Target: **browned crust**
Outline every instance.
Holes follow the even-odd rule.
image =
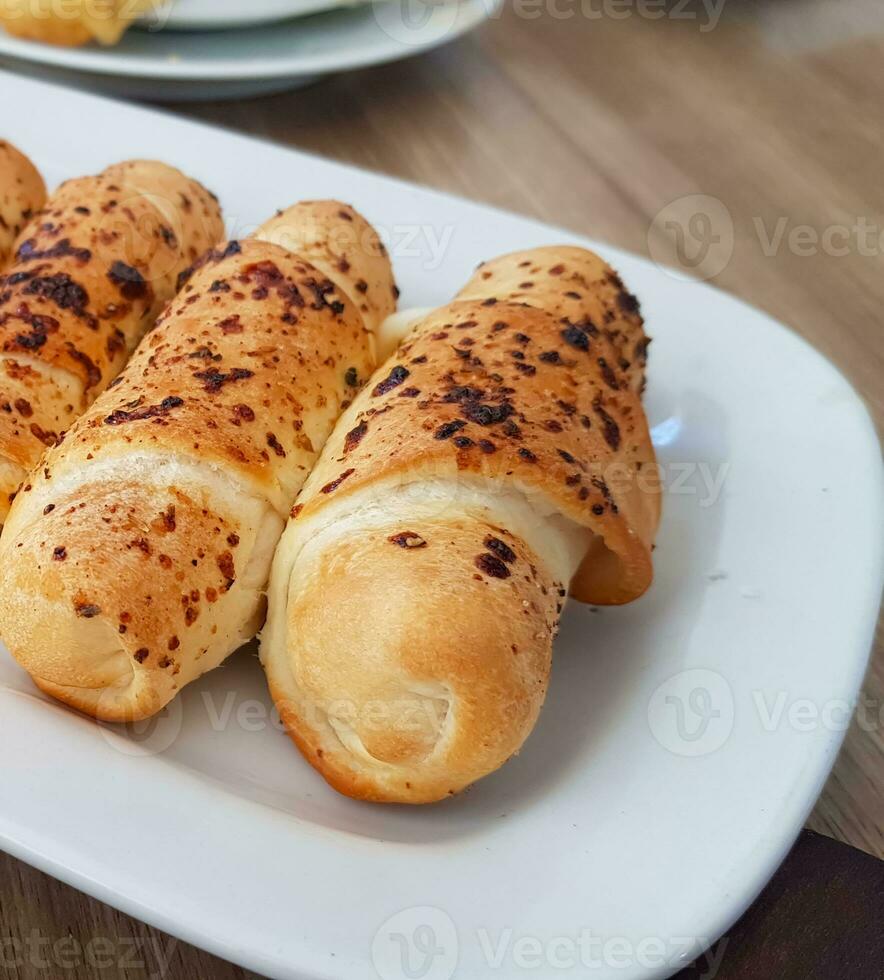
[[[375,333],[384,319],[395,311],[399,292],[393,280],[388,253],[375,228],[351,205],[336,200],[301,201],[279,212],[259,228],[254,237],[280,245],[311,263],[343,290],[360,312],[367,328]]]
[[[180,272],[220,237],[223,230],[217,203],[205,189],[173,168],[149,161],[132,161],[114,166],[97,176],[72,180],[62,185],[20,233],[13,262],[0,279],[0,358],[6,362],[6,384],[0,383],[0,456],[30,470],[42,453],[115,377],[164,304],[174,294]],[[7,497],[16,487],[0,487],[0,522],[4,518]],[[10,374],[9,361],[29,372],[26,383]]]
[[[575,580],[571,590],[578,599],[598,603],[627,602],[646,590],[652,579],[651,545],[659,518],[660,502],[653,449],[639,396],[606,368],[613,356],[609,341],[529,306],[471,301],[444,306],[419,324],[390,361],[377,371],[334,432],[299,501],[300,514],[307,518],[331,499],[354,494],[379,479],[412,479],[420,475],[467,474],[542,491],[573,521],[594,531],[617,558],[603,574]]]
[[[574,246],[552,246],[516,252],[482,263],[472,278],[458,294],[458,299],[483,299],[493,298],[532,305],[584,330],[593,337],[604,337],[610,344],[615,356],[610,358],[610,369],[634,391],[642,393],[649,340],[645,333],[638,300],[626,287],[617,272],[594,252]]]
[[[357,390],[352,381],[369,373],[368,334],[361,317],[336,285],[299,257],[266,241],[231,242],[212,250],[161,317],[117,380],[73,426],[61,446],[48,454],[46,464],[51,470],[59,460],[65,466],[140,449],[189,454],[243,477],[273,498],[283,486],[285,507],[305,478],[330,424]]]

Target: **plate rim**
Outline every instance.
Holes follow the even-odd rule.
[[[403,44],[391,38],[385,47],[350,51],[345,58],[337,51],[312,56],[307,53],[273,61],[257,58],[245,62],[235,59],[213,62],[209,65],[199,62],[171,61],[167,58],[129,55],[118,47],[104,50],[93,46],[81,48],[65,48],[14,38],[0,31],[0,59],[9,59],[66,70],[71,72],[129,79],[180,82],[242,81],[283,79],[354,70],[390,63],[421,54],[454,41],[493,17],[502,6],[505,0],[452,0],[458,9],[457,22],[442,29],[427,30],[426,36],[413,43]],[[390,0],[371,0],[367,3],[344,5],[307,15],[305,19],[359,16],[369,7],[386,4]],[[252,27],[256,31],[272,29],[272,24]],[[223,36],[224,31],[205,32],[205,36]],[[346,24],[335,29],[346,35]]]

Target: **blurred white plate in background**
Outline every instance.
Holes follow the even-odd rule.
[[[865,669],[881,592],[883,474],[876,435],[861,400],[835,368],[791,331],[719,290],[678,278],[643,258],[587,241],[615,264],[641,300],[652,338],[647,409],[667,487],[652,590],[630,606],[600,610],[569,603],[556,645],[551,690],[536,730],[518,757],[461,797],[428,808],[353,803],[330,790],[277,727],[255,650],[247,648],[190,687],[135,738],[120,728],[100,726],[46,699],[0,646],[0,847],[116,907],[269,977],[287,980],[476,980],[480,978],[558,980],[647,980],[668,976],[729,928],[765,884],[802,827],[836,757]],[[206,182],[223,202],[229,235],[239,236],[294,198],[344,197],[365,213],[387,241],[405,306],[446,303],[482,259],[514,249],[582,239],[568,231],[364,171],[155,113],[0,74],[3,134],[31,154],[51,184],[129,156],[160,156]]]
[[[365,0],[172,0],[153,14],[145,18],[144,23],[150,27],[158,26],[164,30],[221,30],[275,22],[341,6],[357,5]]]
[[[0,31],[0,66],[38,78],[86,88],[103,94],[177,101],[232,98],[292,89],[329,73],[351,70],[410,57],[453,40],[495,14],[502,0],[375,0],[362,5],[260,27],[198,33],[130,30],[116,47],[65,48],[19,40]]]

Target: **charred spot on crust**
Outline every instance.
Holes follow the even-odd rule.
[[[481,451],[486,454],[491,454],[495,452],[497,448],[493,442],[487,439],[482,439],[477,443]]]
[[[563,340],[571,346],[583,352],[588,352],[590,345],[590,337],[587,331],[575,324],[569,324],[559,333]]]
[[[204,387],[207,392],[214,393],[220,390],[225,384],[254,377],[251,370],[243,368],[232,368],[228,373],[212,369],[195,373],[193,377],[204,382]]]
[[[498,538],[490,535],[485,538],[483,546],[503,561],[511,564],[516,561],[517,555],[507,544]]]
[[[434,433],[435,440],[444,440],[449,438],[465,427],[466,422],[459,420],[453,420],[439,426]]]
[[[136,661],[140,664],[143,664],[149,655],[149,649],[142,647],[137,650],[133,656]]]
[[[524,447],[520,447],[518,451],[518,455],[523,459],[531,463],[537,463],[537,456],[530,450]]]
[[[352,451],[360,442],[368,430],[368,425],[367,421],[363,419],[355,427],[348,431],[345,437],[344,448],[345,453]]]
[[[236,576],[234,560],[231,552],[225,551],[218,556],[217,561],[217,565],[222,575],[225,579],[225,589],[228,589],[234,584]]]
[[[83,352],[79,350],[68,340],[65,345],[69,356],[79,363],[86,370],[87,380],[86,388],[88,389],[98,384],[101,380],[101,372],[91,359]]]
[[[223,251],[214,251],[212,255],[216,262],[242,253],[242,249],[239,241],[235,240],[231,240],[226,246]]]
[[[287,457],[283,446],[279,442],[275,434],[268,432],[266,436],[267,445],[271,448],[278,457],[283,458]]]
[[[35,422],[32,422],[29,427],[31,434],[46,446],[52,446],[56,444],[59,438],[56,432],[49,430],[45,430]],[[26,485],[25,490],[30,489]]]
[[[552,364],[562,364],[562,359],[558,351],[555,350],[543,351],[539,356],[539,358],[542,362]]]
[[[180,292],[185,284],[186,284],[196,270],[196,265],[192,265],[183,269],[178,275],[176,281],[176,289]]]
[[[85,618],[93,618],[101,613],[101,607],[97,604],[79,601],[75,601],[74,606],[75,612],[78,617]]]
[[[176,517],[176,509],[174,504],[170,504],[165,511],[161,512],[151,524],[152,529],[158,533],[171,533],[175,531],[177,526]]]
[[[507,401],[497,405],[484,403],[477,400],[467,400],[462,403],[462,410],[464,415],[468,420],[485,427],[505,422],[513,414],[515,410],[512,404]]]
[[[58,273],[50,276],[36,276],[29,280],[23,291],[27,295],[34,295],[48,300],[60,309],[71,310],[76,316],[85,316],[85,309],[89,302],[89,295],[83,286],[76,282],[66,273]]]
[[[49,334],[56,332],[59,328],[59,322],[53,317],[42,315],[31,314],[26,304],[21,304],[14,314],[4,314],[0,319],[0,325],[11,319],[18,319],[27,324],[31,332],[15,334],[14,344],[24,350],[36,350],[42,347],[47,341]]]
[[[506,579],[511,575],[511,571],[504,562],[499,557],[489,552],[478,555],[475,559],[475,566],[482,572],[490,577],[501,579]]]
[[[407,368],[401,365],[396,365],[391,370],[387,377],[378,383],[372,391],[372,396],[377,397],[385,394],[402,384],[410,374]]]
[[[615,451],[619,449],[621,438],[620,430],[617,423],[601,404],[600,400],[597,396],[593,403],[593,408],[596,413],[602,422],[602,430],[605,440],[611,448]]]
[[[613,513],[619,513],[619,509],[613,498],[611,491],[604,479],[600,477],[593,477],[590,482],[602,495],[611,508]]]
[[[112,265],[108,273],[108,277],[119,289],[121,293],[126,299],[134,300],[146,297],[148,293],[148,284],[140,272],[135,268],[117,259]]]
[[[169,396],[157,405],[140,406],[132,410],[117,409],[103,419],[105,425],[117,425],[133,421],[165,417],[174,409],[184,404],[184,400],[177,396]]]
[[[52,559],[55,561],[63,561],[67,559],[67,554],[65,546],[58,546],[53,549]]]
[[[618,305],[623,312],[629,315],[633,315],[640,314],[640,304],[636,296],[624,288],[621,281],[619,290],[617,294],[617,301]]]
[[[54,245],[47,249],[38,249],[36,239],[28,239],[24,241],[17,251],[16,256],[17,261],[25,262],[70,257],[85,265],[91,258],[92,254],[90,249],[73,247],[68,237],[60,240]]]
[[[603,379],[608,386],[614,390],[618,390],[620,386],[617,378],[613,370],[604,357],[598,357],[597,362],[600,369]]]
[[[320,489],[322,493],[327,494],[334,491],[351,475],[356,471],[352,468],[348,468],[338,477],[334,480],[329,482]]]
[[[314,297],[313,309],[320,310],[327,308],[337,315],[343,314],[346,306],[338,299],[328,300],[329,295],[335,293],[337,288],[330,279],[318,280],[310,278],[305,281],[305,285],[310,289]]]
[[[217,325],[224,335],[239,334],[243,332],[243,327],[238,314],[233,314],[220,321]]]
[[[233,406],[232,410],[236,419],[248,422],[254,421],[255,417],[254,410],[249,406],[240,402],[239,404]]]
[[[426,547],[427,541],[419,535],[411,531],[403,531],[389,537],[388,541],[406,549],[413,549]]]
[[[467,386],[453,386],[445,395],[442,400],[447,403],[451,403],[481,400],[485,395],[484,389]]]

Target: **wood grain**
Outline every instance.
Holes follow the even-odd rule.
[[[580,10],[562,1],[526,18],[511,9],[468,38],[417,60],[329,79],[298,93],[235,103],[170,107],[176,112],[485,201],[647,254],[649,230],[660,210],[688,194],[716,197],[730,212],[734,237],[733,257],[711,281],[790,325],[841,367],[864,397],[880,430],[884,430],[884,334],[880,320],[884,294],[884,243],[850,238],[845,254],[789,246],[788,232],[805,225],[817,233],[861,221],[884,228],[884,72],[884,9],[867,0],[832,5],[828,0],[730,0],[717,27],[705,31],[701,11],[696,20],[554,16],[550,11]],[[809,826],[884,858],[884,631],[880,627],[859,713]],[[0,856],[0,936],[27,936],[36,928],[55,941],[71,932],[84,946],[93,936],[167,943],[166,937],[12,860]],[[253,976],[178,942],[166,977],[222,979]],[[65,977],[131,978],[151,975],[152,966],[75,967]],[[57,975],[28,965],[3,975],[26,978]],[[782,225],[786,241],[774,250],[765,242]],[[588,9],[606,10],[601,0]]]

